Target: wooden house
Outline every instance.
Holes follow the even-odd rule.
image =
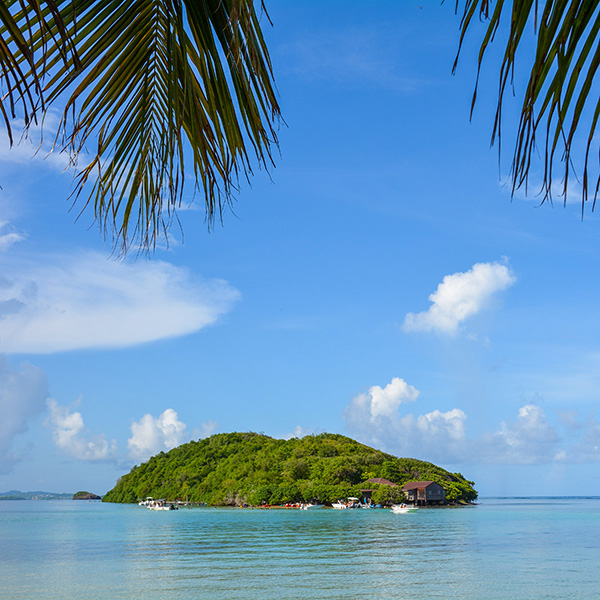
[[[438,504],[436,505],[445,504],[445,491],[443,487],[437,483],[432,481],[407,482],[402,489],[408,501],[417,505]]]

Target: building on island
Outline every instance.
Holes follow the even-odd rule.
[[[436,505],[445,504],[445,491],[443,487],[437,483],[432,481],[413,481],[405,484],[402,489],[408,501],[417,505],[438,504]]]

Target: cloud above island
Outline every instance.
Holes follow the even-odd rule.
[[[53,441],[56,447],[68,455],[79,460],[94,461],[110,460],[115,457],[117,450],[116,440],[108,441],[103,433],[92,435],[86,430],[82,415],[77,411],[72,411],[66,406],[61,405],[55,400],[50,398],[46,401],[50,413],[46,424],[51,428]]]
[[[3,265],[3,276],[0,282],[0,349],[6,353],[50,353],[90,348],[120,348],[190,334],[214,323],[233,306],[240,296],[239,292],[221,279],[206,280],[188,270],[163,261],[116,262],[94,251],[72,256],[48,256],[43,263],[37,260],[14,260]]]
[[[583,418],[572,411],[556,412],[552,422],[542,407],[534,403],[525,404],[518,409],[515,417],[501,421],[495,430],[483,432],[474,436],[469,435],[467,413],[458,407],[445,411],[435,410],[421,414],[406,411],[407,401],[415,405],[420,392],[400,378],[395,378],[385,387],[375,386],[351,399],[342,415],[350,434],[362,442],[398,456],[415,457],[443,464],[534,465],[538,464],[591,463],[600,462],[600,426],[593,413]]]
[[[178,413],[173,408],[167,408],[157,417],[147,414],[131,424],[130,429],[132,434],[127,443],[131,458],[135,460],[145,460],[162,451],[167,451],[191,440],[204,438],[209,436],[217,430],[218,424],[214,421],[203,422],[200,427],[195,427],[191,435],[188,431],[187,425],[179,419]]]
[[[421,393],[401,378],[394,378],[386,387],[372,386],[368,392],[359,394],[351,400],[342,414],[349,430],[361,441],[401,456],[435,456],[442,446],[444,459],[461,460],[464,455],[466,443],[465,414],[462,410],[456,409],[444,412],[438,410],[422,415],[402,414],[401,409],[408,403],[415,402]]]
[[[428,297],[432,304],[428,310],[418,313],[408,313],[404,319],[403,330],[409,332],[432,332],[449,335],[455,335],[464,321],[478,313],[488,306],[495,295],[500,292],[505,290],[516,282],[516,278],[505,264],[495,263],[477,263],[468,272],[460,272],[445,276],[435,291]]]

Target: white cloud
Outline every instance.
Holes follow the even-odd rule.
[[[26,236],[24,234],[13,231],[7,231],[3,233],[1,232],[5,229],[8,229],[8,223],[4,221],[0,221],[0,252],[3,252],[9,249],[14,244],[24,240]]]
[[[47,262],[15,261],[3,266],[4,280],[0,286],[0,347],[3,352],[48,353],[88,348],[109,348],[124,347],[192,333],[214,322],[230,309],[239,296],[237,291],[222,280],[204,280],[184,269],[163,261],[115,262],[98,253],[85,253],[78,256],[45,257]]]
[[[180,421],[176,411],[169,408],[156,418],[149,414],[145,414],[140,420],[131,424],[132,435],[127,442],[132,458],[139,460],[144,460],[161,451],[167,451],[181,444],[190,440],[190,435],[187,430],[186,424]]]
[[[200,427],[194,427],[192,434],[192,439],[203,439],[211,435],[217,431],[218,427],[218,422],[210,420],[202,423]]]
[[[443,413],[437,409],[432,412],[419,416],[416,421],[416,425],[422,437],[431,436],[437,439],[446,438],[447,441],[461,443],[465,438],[466,431],[465,422],[467,417],[463,410],[455,408]]]
[[[483,435],[477,444],[479,455],[481,462],[492,464],[536,464],[549,463],[556,459],[564,460],[566,453],[559,445],[561,439],[556,429],[550,425],[542,408],[531,403],[520,408],[516,419],[502,422],[498,431],[492,434],[487,433]]]
[[[432,331],[451,335],[456,334],[460,325],[468,318],[478,313],[488,305],[494,294],[506,289],[515,283],[516,279],[506,265],[498,263],[477,263],[469,271],[445,276],[442,282],[438,286],[436,291],[429,296],[432,306],[426,311],[419,313],[408,313],[405,318],[403,326],[404,331]]]
[[[292,433],[287,434],[282,437],[285,439],[302,438],[308,435],[313,435],[316,431],[312,428],[307,428],[297,424],[294,428]]]
[[[46,403],[50,412],[47,424],[52,427],[52,435],[54,443],[60,450],[73,457],[82,460],[106,460],[114,457],[117,449],[117,445],[115,440],[108,442],[104,434],[98,434],[90,437],[86,430],[82,416],[80,412],[70,412],[68,407],[59,405],[56,400],[49,398]]]
[[[572,174],[569,179],[565,197],[564,182],[562,177],[554,178],[550,190],[550,200],[544,200],[550,205],[581,205],[583,197],[583,188],[580,182]],[[516,190],[513,197],[526,201],[530,201],[540,205],[545,197],[544,191],[546,187],[541,179],[537,178],[529,181],[527,187],[523,186]],[[512,181],[510,177],[506,177],[500,184],[507,192],[512,192]]]
[[[400,378],[395,378],[385,387],[375,386],[351,399],[343,412],[343,418],[350,434],[362,442],[398,456],[413,457],[441,464],[533,465],[552,464],[591,464],[600,462],[600,423],[593,412],[581,417],[577,410],[552,411],[549,417],[541,406],[532,401],[520,407],[513,418],[506,419],[490,430],[469,434],[467,427],[467,414],[457,407],[446,411],[435,410],[422,414],[406,412],[407,402],[416,402],[421,392]]]
[[[39,368],[27,363],[20,365],[19,369],[14,369],[10,366],[6,357],[0,355],[0,473],[9,471],[19,458],[12,450],[14,437],[27,431],[30,421],[43,412],[48,394],[48,385],[46,376]]]
[[[438,410],[419,415],[400,413],[405,399],[415,400],[420,393],[401,379],[396,378],[385,389],[375,385],[367,394],[360,394],[351,400],[343,414],[348,429],[361,441],[399,456],[414,457],[444,464],[458,463],[511,464],[539,464],[577,460],[569,450],[569,443],[573,443],[573,438],[563,444],[556,428],[550,425],[542,408],[533,404],[528,404],[520,408],[516,419],[501,422],[496,432],[488,432],[469,438],[466,426],[467,414],[457,407],[445,412]],[[594,427],[594,422],[586,426],[586,448],[594,447],[598,450],[595,460],[600,460],[600,427]],[[386,390],[396,390],[391,393],[386,394]],[[381,401],[382,395],[387,401]]]
[[[401,416],[399,409],[404,403],[416,401],[421,392],[400,378],[395,378],[384,388],[377,386],[371,387],[368,393],[360,394],[351,400],[342,415],[350,431],[365,443],[401,456],[416,456],[429,460],[439,460],[447,463],[462,458],[465,453],[466,433],[465,426],[466,414],[461,410],[455,409],[445,412],[437,410],[423,415],[415,416],[411,414]]]
[[[71,166],[69,156],[66,152],[62,152],[53,148],[60,117],[56,112],[48,111],[43,124],[32,124],[29,129],[27,137],[20,135],[24,128],[24,122],[19,120],[11,121],[11,127],[13,131],[14,143],[11,147],[10,142],[5,128],[0,129],[0,161],[13,164],[30,166],[35,161],[37,168],[41,164],[53,170],[63,172]]]
[[[360,415],[361,420],[365,418],[372,422],[379,417],[393,417],[402,403],[411,402],[416,400],[420,392],[414,387],[409,385],[402,379],[396,377],[387,385],[383,388],[379,386],[372,386],[367,393],[360,394],[351,401],[350,411]]]

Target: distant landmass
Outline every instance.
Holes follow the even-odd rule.
[[[386,503],[402,500],[401,486],[410,481],[432,481],[442,485],[448,502],[470,502],[478,497],[472,483],[458,473],[451,473],[431,463],[415,459],[395,457],[338,434],[322,434],[284,440],[250,432],[242,433],[217,434],[205,439],[184,444],[166,453],[161,452],[119,479],[116,486],[102,497],[105,502],[133,503],[144,497],[179,499],[212,505],[277,504],[315,500],[321,503],[332,503],[341,498],[361,497],[361,489],[372,488],[372,501]],[[392,482],[395,486],[372,483],[377,477]]]
[[[97,495],[90,492],[84,491],[80,491],[76,493],[71,497],[75,500],[101,500],[101,497]]]
[[[21,492],[17,490],[13,490],[6,492],[0,492],[0,500],[43,500],[72,499],[74,494],[66,493],[56,493],[44,491]]]

